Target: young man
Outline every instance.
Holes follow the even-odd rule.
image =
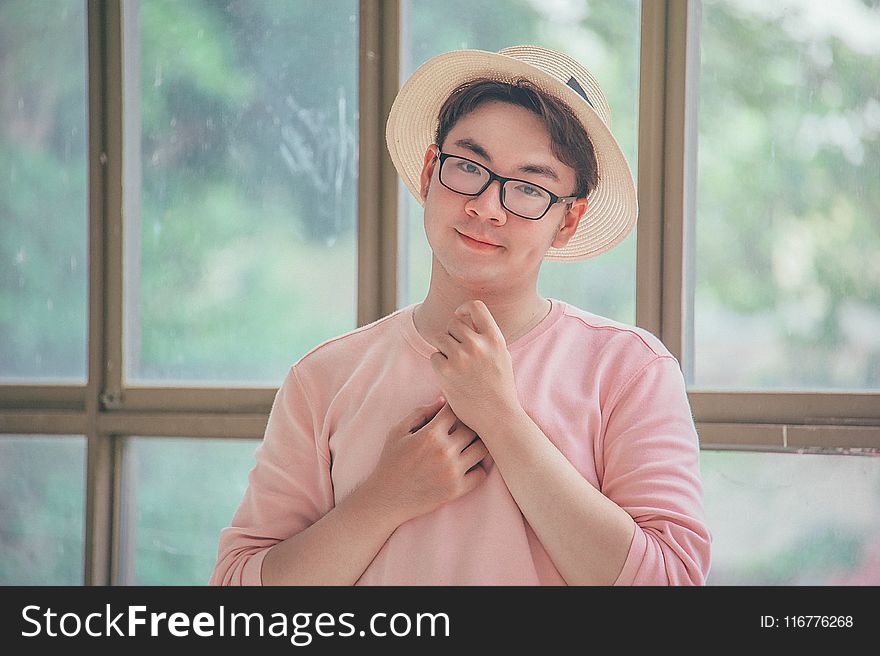
[[[575,260],[598,255],[622,241],[636,221],[636,201],[632,175],[611,132],[607,101],[589,72],[567,56],[543,48],[523,46],[492,53],[471,50],[448,53],[426,62],[400,90],[389,117],[386,140],[397,171],[424,207],[425,232],[433,252],[430,288],[425,300],[318,346],[293,365],[277,394],[244,499],[222,536],[211,584],[592,584],[703,584],[709,569],[711,536],[704,522],[698,441],[678,362],[653,334],[538,295],[537,278],[543,259]]]

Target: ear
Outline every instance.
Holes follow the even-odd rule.
[[[561,224],[556,235],[551,243],[554,248],[562,248],[567,244],[575,233],[580,222],[586,212],[588,206],[588,202],[587,198],[578,198],[573,202],[571,206],[565,213]]]
[[[426,200],[430,184],[434,169],[438,161],[439,147],[435,144],[430,144],[426,151],[423,162],[423,168],[420,177],[420,190],[422,205]]]

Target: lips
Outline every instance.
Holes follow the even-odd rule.
[[[481,243],[492,246],[499,247],[499,245],[487,240],[487,239],[472,235],[456,230],[461,235],[468,238]]]

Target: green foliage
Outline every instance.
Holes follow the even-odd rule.
[[[875,263],[880,244],[880,187],[872,182],[880,172],[880,132],[878,128],[880,61],[875,54],[849,47],[840,34],[829,36],[819,33],[795,38],[790,31],[792,9],[777,19],[756,19],[734,3],[704,2],[702,30],[702,71],[700,79],[697,294],[715,299],[739,315],[769,316],[785,348],[768,380],[740,381],[744,383],[777,385],[794,381],[803,386],[876,387],[880,382],[877,351],[861,361],[866,365],[858,373],[851,368],[837,373],[830,364],[846,340],[843,305],[876,313],[880,308],[880,270]]]
[[[0,3],[0,115],[4,119],[0,125],[0,378],[38,378],[85,379],[85,361],[87,257],[84,15],[82,3],[57,3],[49,21],[44,6],[22,0]]]
[[[0,585],[77,585],[83,582],[83,557],[85,445],[83,438],[34,436],[25,437],[5,436],[0,439],[0,520]]]
[[[216,560],[218,540],[221,529],[227,526],[246,489],[247,473],[254,463],[254,452],[259,443],[248,440],[202,440],[146,439],[140,438],[126,443],[127,505],[127,533],[134,539],[128,550],[135,562],[124,564],[132,577],[129,584],[148,585],[203,585],[207,583]]]
[[[829,576],[859,568],[862,564],[862,545],[864,535],[831,526],[821,525],[808,532],[795,544],[769,558],[765,558],[751,563],[739,573],[740,580],[725,582],[729,585],[740,584],[749,584],[754,581],[759,581],[764,585],[823,585],[828,583]]]
[[[344,296],[321,317],[312,312],[314,296],[332,294],[331,280],[347,290],[353,287],[355,264],[355,199],[356,25],[347,18],[355,12],[355,3],[272,2],[190,3],[159,2],[141,4],[141,91],[144,107],[143,142],[143,194],[140,232],[143,266],[132,291],[132,320],[140,324],[141,341],[132,345],[133,375],[147,379],[249,380],[275,385],[291,363],[322,339],[354,328],[354,299]],[[321,279],[311,267],[293,266],[294,260],[309,264],[322,260],[335,272]],[[318,48],[318,37],[340,46],[329,53]],[[181,293],[186,300],[170,308],[168,296]],[[285,276],[293,267],[300,275]]]

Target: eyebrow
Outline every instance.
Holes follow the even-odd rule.
[[[550,166],[539,164],[526,164],[519,167],[518,171],[522,173],[529,173],[544,176],[556,182],[560,182],[560,178],[554,169]],[[486,150],[480,144],[469,138],[455,140],[454,145],[464,148],[491,163],[492,159]]]

